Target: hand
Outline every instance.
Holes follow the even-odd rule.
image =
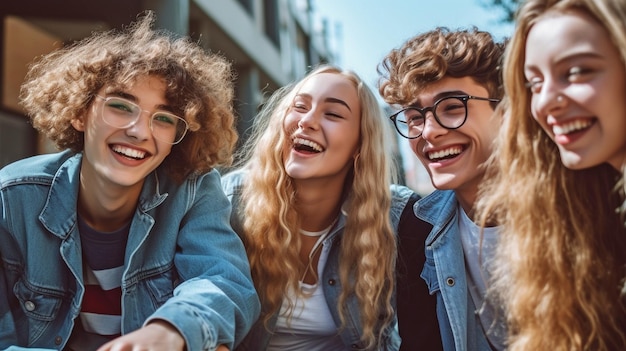
[[[228,347],[227,347],[223,345],[219,345],[216,350],[217,351],[229,351]]]
[[[171,350],[183,351],[185,346],[185,341],[181,334],[170,324],[164,321],[155,321],[133,332],[117,338],[101,346],[97,351],[173,351]],[[228,350],[227,348],[222,349],[217,350]]]

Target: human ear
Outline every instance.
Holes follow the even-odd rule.
[[[77,118],[73,119],[72,118],[71,123],[72,125],[77,131],[84,132],[85,128],[84,126],[84,122],[82,117]]]

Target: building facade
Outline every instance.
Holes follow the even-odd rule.
[[[206,49],[223,55],[232,62],[237,76],[234,106],[238,114],[238,130],[243,140],[263,99],[279,87],[301,78],[314,65],[325,62],[333,63],[335,55],[331,52],[325,28],[314,22],[311,0],[115,0],[101,1],[63,0],[23,0],[19,1],[1,1],[0,6],[0,148],[0,167],[18,159],[41,153],[55,151],[49,142],[45,140],[30,126],[28,118],[19,105],[19,90],[30,63],[37,57],[88,35],[95,31],[119,28],[132,22],[145,10],[153,10],[157,17],[156,27],[191,37]]]

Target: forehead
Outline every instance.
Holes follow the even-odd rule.
[[[529,30],[526,42],[526,61],[532,63],[536,60],[546,57],[555,58],[556,62],[561,58],[575,53],[580,50],[587,51],[610,50],[613,45],[611,44],[608,33],[604,27],[589,15],[581,11],[575,10],[569,10],[565,12],[557,12],[553,11],[545,14],[537,20],[537,21]]]
[[[487,89],[483,86],[475,81],[472,77],[468,76],[459,78],[446,76],[440,80],[427,85],[419,91],[412,104],[420,106],[430,105],[441,98],[446,96],[457,95],[473,95],[483,97],[487,97],[488,93]]]
[[[332,97],[351,100],[352,103],[358,102],[358,97],[357,90],[353,82],[346,77],[340,74],[328,73],[320,73],[312,76],[305,80],[298,91],[298,94],[305,94],[315,98]]]

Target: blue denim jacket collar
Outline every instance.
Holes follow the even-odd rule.
[[[53,234],[62,239],[66,239],[76,225],[77,218],[75,213],[78,193],[77,189],[80,183],[80,165],[82,158],[82,154],[77,154],[65,161],[55,174],[50,187],[49,196],[45,205],[39,217],[42,224]]]
[[[436,190],[416,203],[414,206],[414,214],[420,219],[433,225],[430,235],[426,238],[426,245],[432,245],[437,238],[443,233],[443,228],[449,225],[456,213],[457,209],[457,201],[454,191],[448,190]]]
[[[55,174],[50,187],[49,197],[39,217],[42,224],[53,234],[62,239],[66,239],[77,222],[75,207],[77,202],[78,191],[76,189],[80,183],[80,165],[82,161],[82,154],[78,153],[65,161]],[[143,213],[147,212],[162,203],[167,197],[168,193],[162,194],[159,193],[159,184],[157,172],[155,170],[150,176],[146,177],[144,186],[141,193],[138,205],[138,210]]]

